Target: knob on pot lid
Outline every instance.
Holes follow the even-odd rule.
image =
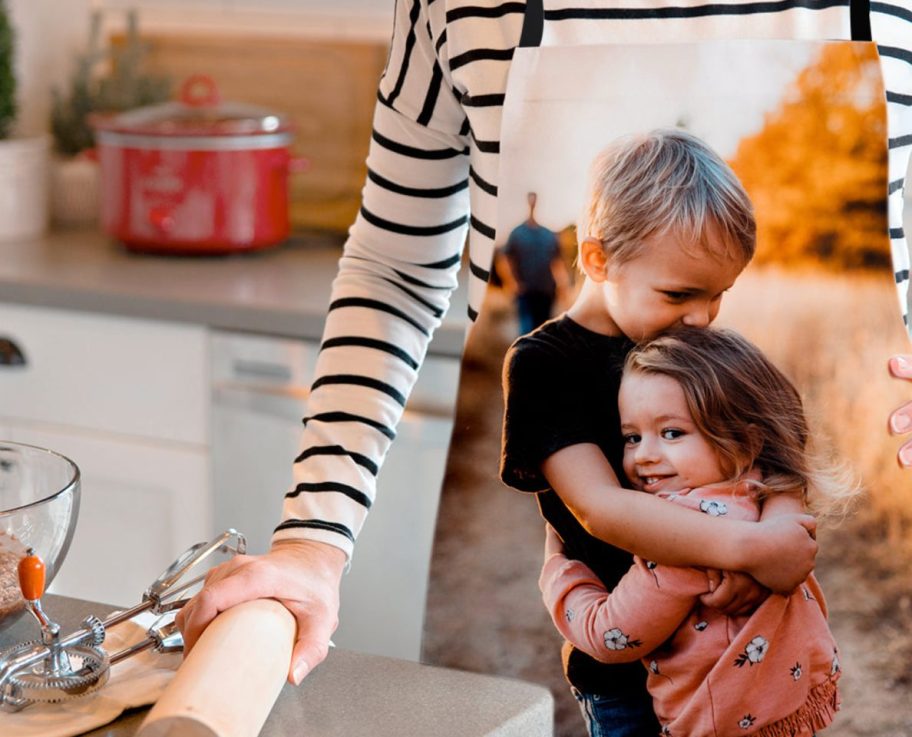
[[[193,75],[184,81],[177,101],[139,108],[112,116],[93,116],[92,123],[97,130],[167,136],[211,136],[267,134],[291,130],[292,125],[285,115],[263,107],[233,102],[221,102],[216,83],[207,75]]]

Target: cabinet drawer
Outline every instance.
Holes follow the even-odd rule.
[[[208,374],[206,332],[203,327],[0,303],[0,338],[14,342],[24,357],[23,365],[0,365],[0,418],[22,419],[195,444],[207,444],[207,398]]]

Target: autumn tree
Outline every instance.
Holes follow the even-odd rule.
[[[890,263],[886,210],[887,176],[885,98],[876,51],[869,45],[838,43],[826,45],[816,60],[803,70],[786,92],[778,109],[767,115],[762,131],[742,140],[731,163],[754,201],[758,223],[757,262],[793,265],[825,264],[844,269],[883,267]]]

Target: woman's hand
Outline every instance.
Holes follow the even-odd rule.
[[[288,676],[288,681],[297,684],[326,657],[331,636],[338,623],[339,587],[346,556],[339,548],[319,542],[301,540],[277,542],[268,554],[259,556],[239,555],[214,568],[207,574],[204,588],[181,609],[176,619],[184,638],[185,654],[191,650],[204,630],[219,613],[233,606],[253,599],[272,598],[280,602],[294,615],[297,622],[297,633]]]
[[[912,434],[912,401],[910,401],[895,410],[889,417],[889,430],[894,435],[907,435]],[[889,361],[889,371],[895,377],[907,380],[912,380],[912,354],[893,356]],[[908,440],[900,446],[897,455],[897,460],[903,468],[912,468],[912,440]]]

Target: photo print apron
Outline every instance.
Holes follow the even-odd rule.
[[[671,8],[667,19],[618,24],[614,29],[566,20],[619,14],[604,2],[529,2],[520,46],[513,55],[502,114],[495,247],[490,288],[467,347],[440,519],[460,517],[459,523],[439,524],[432,575],[425,659],[548,683],[556,699],[556,735],[582,734],[585,727],[562,674],[557,652],[560,639],[541,603],[537,582],[541,562],[542,520],[568,515],[553,491],[537,494],[540,504],[505,487],[497,477],[503,417],[501,373],[505,353],[516,338],[569,307],[582,278],[574,263],[579,235],[575,230],[593,159],[615,139],[656,129],[681,128],[705,141],[734,170],[753,202],[757,223],[757,254],[724,298],[715,326],[733,329],[758,346],[801,392],[815,447],[856,476],[864,490],[850,520],[838,532],[822,531],[818,571],[822,587],[841,591],[849,575],[865,581],[873,565],[885,579],[912,514],[912,481],[895,464],[895,441],[884,431],[885,418],[902,399],[901,387],[887,377],[886,358],[909,349],[905,320],[910,257],[903,229],[902,191],[912,138],[912,98],[885,94],[885,89],[912,89],[912,39],[893,39],[887,26],[871,29],[865,5],[834,9],[831,30],[794,28],[793,38],[781,38],[758,18],[755,39],[732,39],[719,22],[717,38],[683,41]],[[862,634],[845,611],[886,594],[854,584],[832,603],[830,625],[841,648],[843,706],[834,723],[848,730],[873,718],[863,689],[899,676],[900,664],[881,663],[876,677],[860,665],[865,649],[879,647],[894,621]],[[599,665],[565,649],[564,667],[585,716],[591,705]],[[573,365],[541,379],[543,395],[559,384],[597,380],[591,367]],[[628,666],[607,690],[626,693],[619,680],[642,686],[655,659]],[[747,689],[739,734],[761,733]],[[860,532],[883,529],[883,550],[874,554]],[[588,410],[616,422],[610,395]],[[612,555],[595,540],[580,555]],[[443,660],[449,643],[458,641],[460,659]],[[454,605],[462,612],[456,629],[445,618]],[[895,703],[907,703],[909,694],[899,691]]]

